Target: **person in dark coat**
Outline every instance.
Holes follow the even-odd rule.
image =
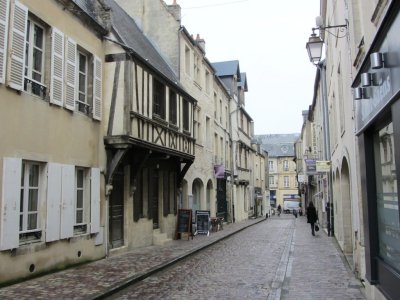
[[[315,235],[315,223],[317,222],[318,218],[317,212],[315,207],[312,201],[310,201],[309,205],[308,205],[306,213],[307,215],[307,223],[310,223],[311,225],[311,232],[314,237]]]

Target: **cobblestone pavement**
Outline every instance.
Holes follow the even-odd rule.
[[[40,277],[0,289],[0,299],[92,299],[105,297],[122,288],[128,288],[111,297],[121,299],[282,299],[364,299],[362,285],[354,277],[337,248],[334,239],[320,231],[315,238],[311,236],[309,227],[304,217],[295,218],[289,214],[279,217],[275,216],[266,220],[258,219],[226,225],[223,230],[207,236],[197,236],[192,240],[181,240],[173,241],[167,245],[146,247],[74,268]]]
[[[305,218],[296,219],[290,215],[283,215],[249,228],[182,261],[162,272],[156,274],[112,296],[110,299],[266,299],[365,299],[360,282],[356,280],[343,260],[342,256],[335,246],[335,242],[324,233],[319,234],[315,237],[311,236],[310,230]]]

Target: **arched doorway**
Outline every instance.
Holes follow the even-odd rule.
[[[201,209],[201,202],[203,191],[203,184],[201,180],[200,179],[196,179],[193,181],[192,188],[192,193],[193,197],[192,202],[192,208],[194,214],[196,211]]]
[[[213,184],[211,180],[210,179],[207,183],[206,200],[206,210],[209,210],[211,214],[211,199],[213,199]]]
[[[348,162],[344,158],[342,166],[340,180],[341,196],[342,212],[343,220],[342,218],[343,234],[343,251],[346,255],[348,254],[352,254],[352,222],[351,224],[352,216],[351,200],[350,189],[350,179]]]

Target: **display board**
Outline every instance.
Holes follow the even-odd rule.
[[[198,210],[196,210],[196,219],[197,233],[200,234],[209,234],[210,220],[210,211]]]
[[[192,229],[192,210],[188,209],[180,209],[178,210],[177,219],[177,225],[176,238],[180,238],[181,234],[184,233],[188,234],[188,240],[191,235],[193,240]]]

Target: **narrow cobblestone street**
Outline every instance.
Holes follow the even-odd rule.
[[[279,217],[275,216],[264,221],[262,219],[226,225],[224,230],[207,236],[196,236],[193,241],[179,240],[162,247],[149,247],[75,268],[41,277],[0,289],[0,299],[86,299],[103,298],[122,288],[117,294],[111,295],[112,299],[364,299],[362,285],[354,276],[346,264],[343,255],[339,252],[334,240],[321,231],[314,237],[310,234],[309,226],[304,217],[295,218],[291,215],[283,215]],[[214,243],[211,247],[204,248],[208,243]],[[192,255],[187,254],[192,252],[198,252]]]
[[[364,299],[361,289],[361,284],[356,279],[345,264],[341,254],[337,252],[333,240],[327,237],[325,233],[319,233],[316,237],[312,237],[304,218],[295,219],[292,215],[283,215],[251,227],[164,271],[148,278],[142,282],[115,295],[112,299]]]

